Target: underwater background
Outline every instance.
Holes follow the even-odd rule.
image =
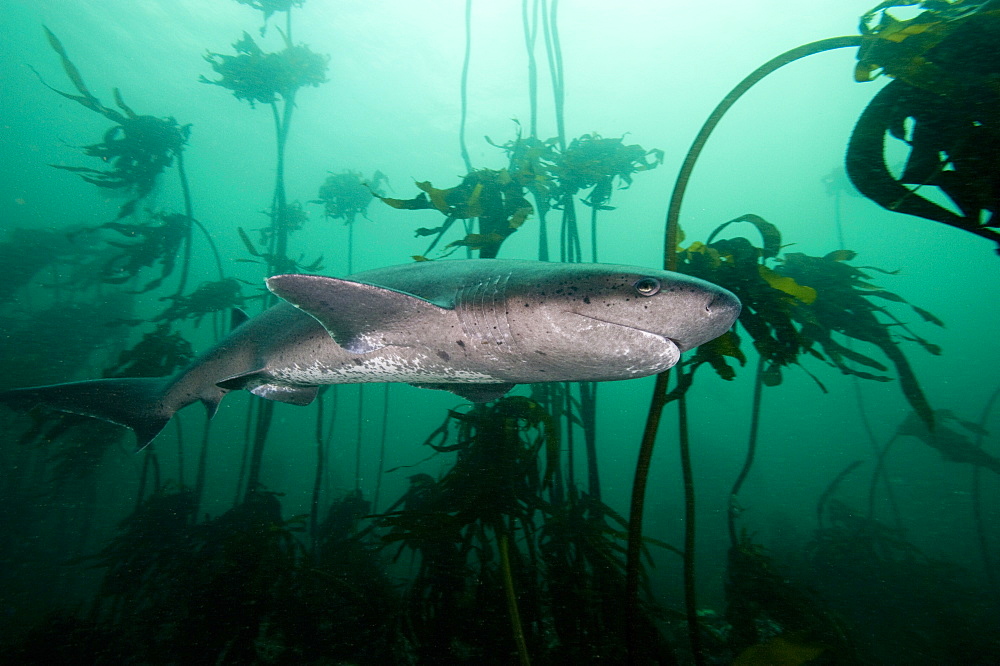
[[[136,453],[128,430],[83,417],[0,408],[0,660],[11,663],[409,663],[990,664],[1000,662],[998,454],[997,235],[989,223],[1000,199],[995,2],[891,2],[858,26],[873,0],[690,3],[570,1],[11,0],[1,29],[0,342],[4,389],[109,376],[167,376],[226,333],[234,306],[254,315],[268,305],[262,278],[278,272],[349,273],[413,261],[484,256],[665,266],[665,221],[678,173],[690,166],[671,266],[734,290],[745,306],[734,333],[699,349],[665,377],[576,386],[518,387],[505,399],[476,408],[449,393],[382,384],[332,386],[310,407],[268,403],[240,391],[228,396],[209,425],[200,407],[185,408],[148,449]],[[695,161],[684,159],[707,117],[744,77],[789,49],[839,35],[855,38],[769,71],[726,111]],[[877,93],[890,84],[904,91],[887,113],[884,156],[846,150]],[[637,463],[649,472],[644,494],[634,495]],[[911,191],[890,205],[886,178]],[[913,215],[913,196],[931,203]]]

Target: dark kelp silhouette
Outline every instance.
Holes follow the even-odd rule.
[[[725,585],[726,605],[725,617],[731,625],[726,637],[727,647],[735,657],[734,664],[798,664],[809,663],[823,655],[823,663],[851,664],[859,662],[851,647],[853,640],[842,623],[817,595],[790,579],[787,571],[782,570],[765,549],[744,532],[740,536],[736,545],[729,550]]]
[[[232,277],[217,281],[203,283],[187,296],[168,295],[159,299],[172,301],[169,307],[151,319],[152,322],[172,322],[189,319],[194,319],[194,326],[198,327],[205,316],[244,307],[246,299],[242,295],[242,282]]]
[[[912,332],[879,301],[905,302],[901,297],[870,284],[866,272],[847,263],[855,254],[841,250],[818,258],[799,253],[781,254],[782,240],[778,227],[751,213],[720,225],[704,243],[696,242],[676,252],[675,270],[723,285],[739,297],[744,306],[736,328],[701,348],[677,369],[678,387],[663,396],[664,403],[676,400],[682,402],[699,366],[708,364],[724,379],[734,379],[736,372],[729,359],[745,364],[747,355],[741,348],[741,331],[750,337],[759,357],[749,451],[746,463],[730,495],[729,528],[734,550],[739,548],[734,522],[739,510],[736,500],[741,485],[752,464],[760,404],[760,387],[780,385],[784,366],[800,365],[803,358],[811,357],[824,361],[841,371],[861,378],[886,381],[889,377],[861,370],[857,366],[885,371],[887,366],[837,340],[839,336],[876,345],[895,367],[905,397],[931,428],[934,416],[905,356],[899,348],[900,339],[917,341],[931,353],[939,353],[938,348]],[[752,224],[761,238],[759,246],[745,237],[715,239],[729,225],[743,221]],[[922,309],[914,308],[923,320],[941,325],[940,321]],[[682,440],[686,441],[686,420],[681,418]],[[826,391],[819,379],[810,373],[822,390]]]
[[[887,454],[892,443],[899,437],[912,437],[939,451],[944,459],[952,462],[968,464],[1000,474],[1000,459],[992,455],[975,443],[975,438],[981,438],[988,433],[978,424],[959,418],[949,410],[935,410],[935,427],[932,431],[921,419],[912,414],[900,424],[895,435],[881,452],[879,463]]]
[[[235,0],[240,4],[249,6],[262,12],[264,15],[265,22],[276,12],[290,12],[293,7],[301,7],[305,0]]]
[[[616,660],[624,657],[622,616],[619,612],[624,572],[621,541],[626,523],[622,517],[595,498],[566,487],[566,470],[560,464],[560,442],[553,417],[536,401],[516,395],[463,411],[453,410],[425,442],[440,453],[456,454],[456,463],[437,480],[423,473],[410,477],[410,490],[379,519],[386,547],[396,547],[397,558],[405,548],[420,556],[419,569],[408,589],[409,616],[420,658],[429,662],[459,644],[469,659],[513,661],[515,644],[522,664],[529,654],[554,663],[584,660],[597,653]],[[640,619],[648,656],[662,659],[666,653],[663,639],[652,624],[649,607]]]
[[[373,198],[384,196],[381,185],[388,182],[388,178],[380,171],[376,171],[370,180],[365,181],[359,172],[349,170],[339,173],[331,173],[319,189],[318,199],[308,202],[324,205],[324,216],[328,219],[342,219],[348,227],[347,258],[347,274],[354,273],[354,221],[359,214],[367,219],[367,210]]]
[[[782,382],[782,367],[800,363],[800,357],[810,356],[828,362],[843,373],[878,381],[890,381],[890,377],[861,370],[856,365],[885,372],[886,365],[838,341],[837,337],[868,343],[880,349],[896,369],[905,398],[928,425],[934,424],[932,412],[906,357],[899,351],[899,341],[915,341],[932,354],[940,354],[940,348],[912,332],[904,322],[879,302],[907,303],[903,298],[869,282],[867,271],[889,272],[879,268],[851,266],[854,252],[839,250],[817,258],[801,253],[780,253],[781,235],[776,227],[758,216],[745,215],[719,226],[705,244],[697,242],[679,252],[678,270],[728,287],[745,305],[738,324],[750,337],[765,363],[762,378],[765,385],[774,386]],[[736,376],[726,357],[744,361],[746,357],[739,348],[739,333],[735,330],[704,347],[692,358],[693,363],[708,362],[724,380]],[[756,226],[764,243],[760,248],[744,237],[716,240],[715,235],[732,223],[746,221]],[[942,322],[922,308],[910,306],[923,320],[942,327]],[[774,269],[766,264],[774,261]]]
[[[248,33],[244,32],[243,37],[232,45],[237,55],[228,55],[210,52],[204,58],[221,78],[212,80],[202,76],[200,81],[229,89],[237,99],[245,100],[252,106],[258,103],[271,104],[281,100],[289,101],[293,99],[298,89],[307,85],[316,87],[326,82],[328,57],[312,52],[307,45],[295,45],[286,41],[285,49],[279,52],[269,53],[262,50]]]
[[[141,269],[159,260],[164,267],[160,277],[147,285],[143,291],[155,288],[173,271],[177,250],[184,244],[183,268],[177,295],[182,294],[185,288],[190,264],[192,224],[201,230],[213,252],[220,280],[222,276],[221,260],[213,240],[204,227],[194,217],[189,187],[184,169],[183,152],[190,136],[191,126],[178,124],[174,117],[162,118],[136,114],[124,101],[119,89],[114,89],[115,102],[120,111],[106,106],[90,92],[59,39],[46,26],[45,31],[50,45],[60,57],[64,70],[80,95],[75,95],[55,89],[38,76],[44,85],[60,95],[102,115],[116,124],[105,133],[103,141],[83,148],[85,153],[112,165],[110,170],[53,165],[57,168],[78,173],[85,180],[99,187],[127,191],[131,197],[119,210],[116,220],[98,228],[111,228],[127,236],[146,235],[146,241],[135,246],[118,245],[124,248],[125,267],[117,265],[121,258],[114,260],[104,267],[102,279],[110,282],[127,281]],[[136,214],[138,204],[150,195],[159,175],[176,160],[186,211],[182,214],[159,213],[151,215],[165,224],[158,227],[151,224],[125,224],[118,221]]]
[[[340,173],[331,173],[318,190],[318,199],[308,202],[324,205],[324,216],[328,219],[342,219],[346,225],[352,224],[358,215],[367,218],[367,209],[375,196],[382,196],[381,186],[388,178],[380,171],[376,171],[371,178],[366,180],[359,172],[348,170]]]
[[[864,663],[891,663],[906,653],[908,662],[928,665],[948,662],[977,663],[1000,648],[996,634],[991,628],[997,621],[996,603],[988,591],[970,586],[968,572],[953,564],[926,554],[908,540],[904,532],[873,519],[841,500],[833,499],[825,504],[821,524],[804,548],[804,560],[795,578],[821,593],[849,631],[856,650],[867,657]],[[876,636],[869,629],[874,626],[880,627]]]
[[[105,263],[101,270],[101,281],[114,284],[122,284],[134,278],[144,269],[160,264],[160,275],[143,286],[137,293],[144,293],[159,287],[173,272],[180,249],[190,239],[191,219],[183,214],[154,213],[152,222],[140,223],[109,222],[96,229],[109,229],[127,238],[140,239],[134,242],[108,241],[109,245],[119,248],[120,252]]]
[[[316,87],[326,82],[326,73],[329,57],[311,52],[307,45],[296,45],[291,41],[290,28],[284,35],[285,49],[279,52],[270,53],[262,50],[248,33],[244,32],[242,38],[233,44],[236,56],[209,52],[205,58],[219,77],[213,80],[200,76],[202,82],[226,88],[237,98],[248,102],[252,108],[258,103],[269,105],[275,125],[277,159],[275,187],[269,212],[271,223],[269,230],[261,233],[269,247],[269,251],[255,255],[267,258],[269,276],[285,270],[288,233],[300,226],[304,218],[301,205],[288,202],[284,183],[285,160],[285,148],[293,114],[297,92],[304,86]],[[289,27],[291,20],[291,6],[299,3],[287,3]]]
[[[910,0],[884,1],[861,18],[862,38],[855,75],[857,81],[869,81],[879,73],[894,78],[874,96],[860,117],[848,145],[846,160],[848,176],[861,193],[885,208],[943,223],[1000,243],[997,214],[1000,204],[1000,94],[996,82],[1000,72],[1000,58],[995,47],[1000,35],[1000,6],[996,1],[919,2],[924,11],[908,21],[896,19],[889,12],[890,8],[918,4]],[[901,173],[893,174],[886,162],[887,138],[909,148]],[[937,188],[955,205],[957,213],[921,194],[929,188]]]
[[[150,194],[158,177],[182,151],[189,138],[190,125],[179,125],[174,118],[161,118],[137,114],[125,103],[119,90],[114,88],[114,99],[119,111],[104,105],[89,91],[78,70],[69,58],[61,42],[49,29],[45,28],[49,43],[60,57],[65,72],[80,95],[75,95],[55,89],[42,80],[44,85],[60,95],[104,116],[116,124],[106,132],[101,142],[83,147],[84,154],[98,158],[112,166],[109,170],[53,165],[57,168],[77,173],[86,181],[104,188],[125,190],[131,192],[132,198],[120,207],[118,219],[134,214],[138,203]]]
[[[121,628],[135,657],[147,663],[164,663],[163,653],[174,659],[228,663],[256,663],[279,660],[313,663],[324,658],[368,663],[400,663],[402,646],[397,637],[395,595],[378,560],[377,544],[357,529],[367,505],[351,494],[333,503],[319,531],[316,548],[306,549],[295,536],[303,529],[304,515],[283,519],[278,495],[261,489],[222,515],[200,523],[196,521],[197,501],[192,491],[165,487],[149,497],[122,523],[117,536],[89,561],[105,571],[92,616],[104,626]]]
[[[260,252],[247,234],[242,228],[237,228],[239,236],[249,255],[262,259],[264,263],[277,273],[314,273],[322,270],[323,254],[308,264],[304,263],[305,257],[303,253],[297,260],[286,256],[273,253]],[[251,263],[263,263],[252,259],[239,259],[235,261]],[[267,238],[272,238],[273,234],[268,234]]]
[[[168,375],[190,362],[195,356],[192,345],[178,333],[169,331],[169,322],[158,325],[156,329],[144,335],[141,340],[132,347],[121,352],[116,362],[102,373],[102,377],[156,377]]]

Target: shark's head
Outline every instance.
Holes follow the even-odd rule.
[[[731,292],[704,280],[666,271],[644,270],[626,266],[596,266],[584,282],[586,292],[564,305],[565,312],[622,328],[634,329],[669,339],[683,352],[716,338],[729,330],[741,312],[741,303]]]
[[[554,273],[537,281],[525,298],[512,297],[507,304],[512,314],[521,308],[534,311],[534,335],[525,337],[534,341],[543,363],[556,359],[572,364],[577,373],[589,365],[593,379],[618,379],[648,375],[672,367],[679,359],[681,353],[720,336],[731,328],[741,311],[741,303],[731,292],[703,280],[671,272],[618,265],[588,264]],[[537,327],[543,320],[553,334],[544,339]]]

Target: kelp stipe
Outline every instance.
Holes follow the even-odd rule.
[[[846,36],[817,41],[791,50],[773,59],[749,75],[734,88],[714,110],[697,135],[681,168],[670,199],[665,232],[664,265],[668,270],[675,270],[678,243],[680,239],[679,218],[681,203],[696,160],[709,136],[728,109],[751,87],[776,69],[806,56],[834,49],[870,44],[870,35],[879,30],[867,30],[867,21],[877,12],[896,5],[915,4],[911,2],[885,2],[861,19],[865,37]],[[630,572],[627,608],[632,612],[636,609],[638,546],[640,536],[645,480],[662,409],[668,401],[666,372],[657,379],[642,442],[632,500],[632,531],[630,535],[629,558]],[[917,384],[904,357],[899,354],[895,346],[883,339],[880,346],[896,366],[908,399],[928,425],[932,427],[932,412]],[[690,633],[696,660],[702,659],[696,646],[698,641],[697,621],[693,601],[687,604],[689,622],[692,626]],[[682,466],[686,470],[689,464],[687,460],[685,425],[681,425]],[[686,500],[689,517],[693,517],[693,488],[685,482]],[[986,237],[994,237],[992,230],[973,225],[966,224],[962,227]],[[857,149],[852,153],[849,149],[848,168],[857,172]],[[837,350],[830,355],[839,365],[838,357],[848,354],[843,350]],[[967,19],[967,8],[958,8],[959,19]],[[961,195],[960,184],[954,183],[950,193]],[[980,176],[971,169],[966,169],[965,176],[975,178]],[[992,203],[982,203],[982,208],[996,208]],[[726,343],[721,339],[715,342],[716,348]],[[858,126],[870,127],[872,122],[862,125],[863,117]],[[891,68],[877,62],[892,74]],[[941,220],[960,227],[952,220]],[[860,371],[852,371],[855,375],[864,376]],[[879,163],[884,171],[884,163],[880,158]],[[692,590],[694,585],[686,585],[686,589]],[[976,7],[968,14],[974,16]],[[967,197],[965,209],[970,208]],[[987,8],[996,3],[985,3]],[[735,352],[722,352],[736,356]],[[852,145],[858,143],[852,138]],[[856,137],[864,134],[856,132]],[[867,195],[872,194],[861,189]]]
[[[279,52],[265,52],[247,32],[233,46],[236,56],[209,52],[204,58],[219,77],[213,80],[202,76],[200,81],[230,90],[236,98],[247,101],[253,109],[257,103],[269,105],[274,122],[276,149],[275,183],[269,211],[270,225],[261,232],[261,241],[268,249],[259,253],[243,230],[239,228],[240,236],[251,255],[265,259],[268,276],[296,270],[299,265],[288,257],[289,234],[300,228],[306,217],[300,203],[287,201],[285,181],[286,147],[298,91],[305,86],[316,87],[326,82],[328,57],[314,53],[307,45],[296,45],[292,39],[292,8],[302,5],[301,0],[258,5],[244,0],[240,1],[264,12],[265,22],[274,11],[286,11],[286,30],[282,35],[285,48]],[[252,493],[260,484],[262,457],[273,415],[274,405],[268,401],[258,408],[250,447],[246,459],[246,495]],[[319,259],[311,268],[319,269]]]

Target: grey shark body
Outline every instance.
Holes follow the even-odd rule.
[[[621,380],[658,373],[678,363],[681,353],[727,332],[740,313],[740,303],[730,292],[701,280],[669,272],[619,265],[554,263],[508,260],[458,260],[417,263],[368,271],[342,279],[308,275],[280,275],[267,279],[268,288],[284,301],[244,323],[175,376],[160,378],[103,379],[0,392],[0,401],[19,408],[42,404],[55,409],[102,418],[134,429],[140,448],[149,443],[178,409],[200,400],[213,415],[226,392],[243,389],[267,399],[299,405],[310,404],[321,385],[369,382],[400,382],[450,391],[476,402],[499,398],[518,383]]]

